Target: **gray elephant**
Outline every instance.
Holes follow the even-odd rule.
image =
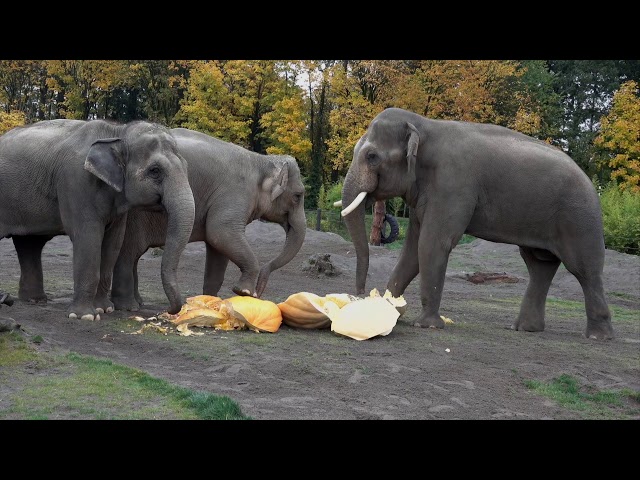
[[[261,296],[266,286],[270,273],[286,264],[297,254],[303,243],[306,232],[306,219],[304,209],[305,189],[295,157],[284,155],[263,155],[203,133],[183,128],[174,128],[172,132],[181,154],[189,165],[188,175],[195,201],[195,217],[190,242],[202,241],[206,242],[206,261],[203,288],[203,294],[217,295],[224,279],[229,259],[240,268],[241,276],[231,290],[238,295]],[[136,210],[129,213],[125,238],[113,274],[111,298],[116,308],[126,310],[137,310],[143,302],[138,290],[137,277],[137,264],[140,257],[150,248],[165,244],[166,214]],[[282,253],[259,269],[259,263],[245,236],[246,225],[256,219],[279,223],[287,233]]]
[[[93,320],[101,313],[113,311],[113,305],[99,283],[105,272],[112,272],[125,232],[127,212],[132,207],[154,208],[168,212],[168,234],[162,268],[163,285],[170,302],[169,311],[176,313],[183,304],[176,273],[180,257],[189,239],[195,210],[193,197],[187,178],[187,165],[176,149],[176,141],[166,127],[143,121],[121,124],[100,120],[86,121],[61,119],[40,122],[27,126],[14,128],[0,137],[0,238],[13,237],[21,268],[21,274],[18,299],[45,302],[41,259],[42,249],[47,241],[57,235],[68,235],[73,243],[74,295],[67,312],[69,317]]]
[[[409,226],[404,246],[386,287],[395,297],[400,295],[419,273],[422,310],[416,322],[416,326],[444,328],[439,312],[449,254],[464,233],[490,241],[518,245],[530,277],[518,317],[513,326],[514,330],[543,331],[545,326],[545,303],[550,284],[561,262],[580,281],[584,294],[587,319],[586,334],[587,338],[610,339],[614,336],[610,313],[603,288],[604,245],[602,215],[598,196],[591,181],[572,159],[555,147],[501,126],[457,121],[434,120],[397,108],[389,108],[377,115],[355,146],[353,158],[342,188],[343,216],[355,247],[357,258],[356,285],[358,294],[364,293],[369,260],[369,251],[364,221],[365,207],[376,201],[400,196],[411,206]]]

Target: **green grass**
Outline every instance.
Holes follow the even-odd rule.
[[[525,386],[539,394],[551,399],[561,406],[579,412],[588,418],[596,419],[601,418],[626,418],[640,413],[640,392],[635,392],[629,389],[611,390],[604,390],[588,389],[580,384],[576,378],[566,374],[563,374],[547,383],[531,380],[524,380]]]
[[[12,391],[5,399],[6,408],[0,410],[0,419],[129,419],[174,419],[231,420],[252,419],[243,414],[238,404],[228,397],[187,389],[149,375],[144,372],[106,360],[71,353],[64,355],[37,352],[28,343],[18,339],[18,334],[13,336],[2,334],[0,338],[0,384],[11,381]]]
[[[10,367],[38,360],[38,354],[32,349],[29,346],[19,334],[15,332],[6,333],[0,334],[0,367]]]
[[[546,303],[546,317],[550,319],[554,317],[568,319],[577,317],[581,318],[586,316],[584,301],[578,301],[564,300],[551,297],[548,297]],[[612,316],[612,321],[629,323],[636,322],[640,322],[640,310],[613,305],[609,306]],[[519,307],[523,298],[502,298],[492,297],[485,300],[475,300],[475,302],[483,304],[482,308],[487,309],[501,309],[500,304],[505,304]]]
[[[638,300],[639,298],[640,297],[634,295],[623,292],[619,292],[611,291],[606,293],[611,296],[616,297],[628,300]]]

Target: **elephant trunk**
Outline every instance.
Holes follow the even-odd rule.
[[[356,271],[356,295],[364,294],[367,274],[369,266],[369,249],[368,238],[365,226],[365,203],[366,192],[358,188],[358,186],[351,180],[348,173],[342,191],[342,205],[347,206],[343,211],[343,217],[356,251],[357,260]]]
[[[177,279],[177,269],[181,255],[190,238],[194,222],[195,212],[195,204],[191,189],[186,179],[184,182],[174,183],[165,190],[162,203],[168,215],[168,222],[164,250],[161,267],[161,276],[164,289],[170,303],[169,314],[175,314],[181,309],[183,302]]]
[[[286,240],[282,252],[276,257],[262,267],[256,285],[256,293],[259,298],[266,287],[270,273],[280,268],[290,262],[299,251],[304,241],[306,233],[306,218],[303,207],[299,207],[294,213],[289,215],[288,222],[283,226],[286,232]]]

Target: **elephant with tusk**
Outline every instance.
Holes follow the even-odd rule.
[[[195,214],[190,242],[202,241],[206,242],[206,258],[203,293],[209,295],[217,295],[223,283],[229,259],[240,268],[241,276],[231,289],[238,295],[261,296],[265,289],[271,272],[287,264],[300,250],[306,234],[306,218],[304,210],[305,189],[296,159],[287,155],[270,155],[260,154],[203,133],[183,128],[173,128],[172,132],[181,154],[188,163],[188,174],[195,201]],[[148,248],[164,245],[167,221],[166,214],[146,211],[133,211],[129,214],[124,241],[113,272],[111,298],[117,309],[137,311],[144,302],[138,290],[137,262]],[[246,225],[257,219],[277,223],[286,231],[286,238],[282,253],[261,267],[248,242],[245,233]],[[110,284],[106,279],[101,285]]]
[[[364,220],[365,208],[377,200],[401,197],[411,206],[408,233],[398,261],[386,286],[395,297],[400,296],[412,280],[419,274],[422,310],[415,324],[422,327],[444,328],[439,312],[449,254],[465,233],[490,241],[518,245],[530,277],[514,330],[544,331],[546,297],[553,278],[561,262],[577,279],[583,288],[587,321],[585,336],[594,339],[610,339],[614,336],[610,312],[603,289],[604,245],[602,214],[598,196],[590,179],[571,158],[560,150],[543,142],[501,126],[468,122],[429,119],[399,108],[388,108],[375,117],[354,147],[353,159],[343,184],[341,206],[345,205],[342,214],[357,252],[356,293],[364,293],[369,260],[369,251]]]

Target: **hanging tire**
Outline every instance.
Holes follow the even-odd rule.
[[[392,214],[386,213],[381,228],[380,237],[381,235],[381,244],[389,244],[393,242],[398,238],[399,234],[399,225],[396,219]],[[388,235],[386,235],[387,225],[390,227],[390,231]]]

